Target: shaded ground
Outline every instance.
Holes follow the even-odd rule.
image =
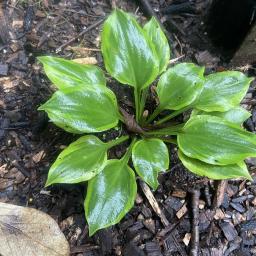
[[[188,255],[190,246],[191,227],[191,193],[194,188],[201,189],[199,220],[201,255],[256,255],[256,241],[255,237],[256,223],[255,215],[256,193],[255,159],[251,159],[248,163],[254,179],[253,182],[236,180],[229,182],[221,207],[213,212],[212,204],[215,193],[215,184],[211,181],[200,179],[186,172],[177,159],[175,148],[170,148],[171,156],[171,171],[160,176],[160,186],[154,194],[170,224],[165,228],[141,191],[139,191],[134,208],[117,226],[99,232],[89,239],[83,211],[84,185],[57,185],[45,190],[44,185],[49,167],[61,150],[73,140],[74,136],[66,133],[49,123],[44,114],[37,111],[37,107],[49,98],[54,89],[42,73],[41,67],[36,61],[36,56],[49,54],[65,57],[70,59],[82,57],[95,57],[99,65],[103,65],[99,50],[99,36],[100,26],[95,27],[71,44],[56,53],[56,51],[62,44],[75,37],[84,29],[110,13],[113,1],[83,1],[79,0],[63,1],[52,1],[48,0],[31,2],[10,0],[0,4],[0,167],[0,201],[33,207],[46,212],[56,219],[70,243],[73,255]],[[208,1],[194,1],[181,10],[168,9],[173,1],[150,1],[153,7],[170,33],[174,58],[181,57],[179,61],[192,61],[207,67],[206,72],[225,70],[228,66],[210,43],[204,23],[204,18],[208,5]],[[252,112],[252,116],[245,124],[246,128],[255,132],[256,116],[255,83],[251,86],[243,105]],[[137,15],[142,22],[146,21],[144,14],[133,1],[118,1],[118,6]],[[123,105],[130,106],[129,90],[124,88],[117,91]],[[241,67],[243,71],[255,76],[255,68]],[[119,157],[123,148],[117,148],[111,153]],[[106,139],[119,135],[117,131],[113,131]],[[110,81],[111,87],[117,90],[116,82]],[[212,235],[208,235],[212,219]],[[187,1],[174,1],[175,4]],[[211,238],[207,244],[207,237]]]

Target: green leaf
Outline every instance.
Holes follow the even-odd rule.
[[[92,87],[99,86],[106,86],[106,80],[104,74],[101,69],[93,65],[78,64],[78,63],[60,58],[49,56],[42,56],[37,59],[43,64],[45,73],[52,83],[56,85],[60,90],[68,88],[71,88],[79,86],[88,86]]]
[[[46,103],[39,108],[39,110],[45,110],[48,114],[49,118],[58,126],[69,132],[81,134],[82,133],[101,132],[117,126],[119,115],[116,99],[114,93],[106,87],[99,87],[96,89],[89,87],[85,89],[83,88],[71,89],[63,91],[56,91],[53,95]]]
[[[155,80],[156,76],[158,75],[159,67],[158,59],[151,42],[147,37],[144,31],[132,16],[120,10],[114,10],[112,13],[104,23],[102,35],[102,41],[101,48],[104,60],[105,66],[110,75],[116,79],[121,83],[130,85],[140,90],[146,87]]]
[[[169,166],[169,155],[167,147],[164,142],[159,139],[144,139],[137,142],[134,146],[132,150],[132,158],[134,167],[138,175],[149,185],[155,190],[156,190],[158,186],[158,182],[157,178],[159,172],[167,170]]]
[[[76,183],[85,181],[89,180],[99,173],[104,167],[107,161],[107,152],[108,146],[96,137],[96,136],[91,135],[80,137],[77,141],[70,144],[67,148],[62,151],[54,163],[51,167],[49,171],[46,186],[56,183]]]
[[[241,124],[248,119],[251,115],[251,113],[239,106],[237,106],[225,112],[207,112],[200,110],[193,109],[191,116],[200,115],[210,115],[220,117],[230,122],[235,123],[240,125]]]
[[[246,77],[243,73],[236,71],[227,71],[223,72],[219,72],[207,76],[204,83],[202,92],[195,104],[195,108],[209,112],[218,111],[222,112],[227,111],[234,107],[238,106],[241,100],[242,100],[246,93],[250,84],[253,79]]]
[[[88,224],[89,224],[89,236],[93,235],[97,230],[108,227],[117,223],[118,223],[133,206],[137,191],[137,187],[134,172],[127,164],[123,159],[119,160],[109,160],[103,170],[95,177],[88,182],[88,186],[86,198],[85,203],[85,212]]]
[[[250,180],[252,180],[251,176],[250,175],[244,162],[238,163],[240,164],[225,165],[223,166],[208,164],[196,159],[190,158],[185,155],[179,150],[178,155],[184,166],[190,171],[200,176],[205,176],[211,179],[218,180],[235,178],[240,177],[244,177]]]
[[[177,137],[179,147],[186,156],[198,159],[206,163],[219,165],[236,164],[248,157],[252,157],[256,156],[256,135],[248,132],[236,125],[218,117],[202,115],[191,117]]]
[[[152,17],[148,23],[146,23],[143,29],[151,40],[155,49],[155,51],[158,57],[159,63],[159,73],[161,73],[166,70],[170,57],[170,48],[168,42],[168,41],[158,22],[155,17]]]
[[[161,77],[158,83],[156,91],[160,102],[159,109],[164,110],[164,109],[177,110],[181,109],[187,106],[193,102],[201,92],[203,79],[204,68],[195,65],[191,63],[182,63],[176,65],[165,72]]]

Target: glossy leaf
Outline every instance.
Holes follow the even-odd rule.
[[[97,230],[108,227],[117,223],[118,223],[133,206],[137,191],[137,187],[134,172],[127,164],[123,159],[119,160],[109,160],[103,170],[95,177],[88,182],[88,186],[86,198],[85,203],[85,212],[88,224],[89,224],[89,232],[90,236],[94,234]]]
[[[147,37],[144,31],[132,16],[120,10],[114,10],[112,13],[104,23],[102,35],[102,43],[101,48],[104,60],[105,66],[110,75],[116,79],[121,83],[130,85],[140,90],[146,87],[155,80],[156,76],[158,75],[159,67],[158,59],[151,42]]]
[[[39,108],[39,110],[45,110],[48,114],[49,118],[58,126],[69,132],[81,134],[82,133],[100,132],[107,130],[116,126],[118,122],[118,109],[116,99],[114,93],[106,87],[100,87],[97,89],[87,87],[86,90],[82,89],[71,89],[63,91],[56,91],[53,95],[46,103]]]
[[[195,158],[207,163],[220,165],[235,164],[241,162],[247,157],[251,157],[256,156],[256,135],[248,132],[236,125],[218,117],[203,115],[191,117],[177,137],[179,147],[184,154],[192,158]]]
[[[88,86],[92,87],[99,86],[106,86],[106,80],[104,74],[102,70],[96,66],[92,65],[79,64],[73,61],[67,60],[60,58],[49,56],[42,56],[37,59],[43,64],[45,73],[54,85],[56,85],[60,90],[68,88],[73,88],[79,86]]]
[[[200,110],[193,109],[195,110],[193,110],[191,115],[193,116],[198,115],[210,115],[220,117],[230,122],[235,123],[240,125],[241,124],[248,119],[251,115],[251,113],[239,106],[237,106],[225,112],[207,112]]]
[[[245,95],[248,89],[250,83],[253,79],[246,77],[243,73],[236,71],[226,71],[224,72],[220,72],[212,74],[207,76],[204,83],[202,92],[199,97],[195,105],[196,108],[208,112],[218,111],[222,112],[227,111],[234,107],[238,106],[240,102]]]
[[[157,178],[159,172],[168,170],[169,165],[169,155],[167,147],[164,142],[159,139],[144,139],[137,142],[134,146],[132,150],[132,158],[134,167],[138,175],[149,185],[155,190],[156,190],[158,186],[158,182]]]
[[[182,63],[176,65],[165,72],[161,77],[158,83],[156,91],[159,98],[160,103],[159,108],[162,110],[167,109],[174,110],[178,110],[187,106],[193,102],[201,92],[203,79],[204,68],[195,65],[191,63]]]
[[[107,160],[107,145],[100,140],[95,136],[91,135],[80,137],[77,141],[70,144],[67,148],[62,151],[54,163],[51,167],[49,171],[46,186],[56,183],[76,183],[85,181],[89,180],[99,173],[103,169],[105,164]]]
[[[144,26],[144,30],[152,42],[159,61],[159,73],[161,73],[166,70],[166,68],[170,59],[170,48],[168,42],[168,41],[158,22],[155,17],[152,17],[148,23]]]
[[[178,155],[184,166],[190,171],[196,174],[196,175],[208,177],[208,178],[216,180],[229,179],[241,177],[244,177],[250,180],[252,180],[251,176],[250,175],[244,162],[239,163],[241,164],[224,165],[224,166],[208,164],[199,160],[191,158],[190,158],[185,155],[180,151],[178,151]]]

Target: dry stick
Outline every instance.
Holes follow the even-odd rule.
[[[161,221],[165,228],[167,228],[170,224],[165,215],[162,211],[158,204],[158,203],[155,198],[149,187],[146,183],[141,180],[139,182],[142,190],[149,202],[151,206],[155,212],[159,217],[161,220]],[[187,255],[185,251],[179,244],[175,236],[171,233],[170,235],[172,236],[174,243],[178,250],[181,254],[182,256],[186,256]]]
[[[195,256],[199,255],[199,203],[200,191],[195,189],[192,192],[192,205],[193,217],[192,226],[191,245],[190,256]]]
[[[213,205],[214,208],[213,209],[215,210],[220,207],[224,199],[224,196],[227,188],[228,182],[227,180],[220,180],[222,181],[218,181],[217,190],[214,198]]]
[[[209,190],[209,186],[207,183],[204,189],[204,192],[207,206],[210,207],[211,205],[211,198]]]
[[[166,30],[161,21],[156,14],[151,5],[148,1],[149,0],[137,0],[141,6],[146,16],[151,18],[152,17],[154,16],[157,20],[161,27],[167,37],[168,40],[171,45],[172,42],[171,37],[168,31]]]
[[[142,190],[149,202],[156,214],[160,217],[162,224],[166,227],[170,224],[166,217],[160,208],[157,201],[156,200],[148,185],[144,182],[140,180],[140,185]]]
[[[213,213],[212,216],[210,228],[208,233],[206,241],[207,245],[209,245],[210,244],[210,240],[211,238],[214,225],[213,218],[216,212],[217,208],[219,208],[221,205],[224,199],[224,196],[227,188],[228,182],[227,180],[220,180],[222,181],[218,181],[217,190],[215,194],[212,206]]]
[[[151,4],[147,1],[149,0],[137,0],[140,4],[144,11],[146,15],[146,16],[150,17],[154,16],[159,22],[158,16],[157,18],[156,14],[151,6]]]
[[[103,18],[101,19],[100,19],[96,22],[91,25],[84,30],[79,33],[79,34],[68,41],[56,49],[56,53],[60,52],[61,51],[66,47],[77,39],[82,36],[86,33],[88,32],[102,23],[105,19]]]

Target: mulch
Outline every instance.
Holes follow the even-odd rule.
[[[51,215],[59,224],[70,244],[72,255],[123,255],[127,256],[146,255],[154,256],[167,255],[190,255],[195,242],[195,236],[199,232],[200,255],[256,255],[256,218],[255,214],[256,200],[256,160],[252,158],[247,163],[254,179],[253,181],[235,180],[224,182],[215,182],[195,176],[185,170],[178,160],[175,147],[169,147],[171,160],[170,171],[159,176],[160,187],[153,194],[167,223],[154,210],[140,187],[134,207],[118,225],[98,232],[94,236],[89,237],[83,209],[83,202],[86,189],[85,184],[71,185],[55,185],[48,188],[44,188],[49,167],[62,149],[76,138],[66,133],[48,122],[46,114],[37,111],[38,106],[47,100],[55,88],[49,83],[35,57],[42,55],[56,55],[70,59],[84,57],[95,57],[99,65],[103,67],[103,61],[99,51],[99,34],[101,25],[94,25],[111,12],[111,8],[116,5],[136,15],[142,23],[146,21],[147,12],[134,1],[102,1],[60,0],[26,1],[8,0],[0,4],[0,185],[0,201],[37,208]],[[228,60],[223,57],[208,37],[205,19],[211,1],[159,1],[151,0],[150,4],[166,29],[172,46],[173,59],[177,58],[181,61],[192,61],[206,66],[206,73],[229,69]],[[243,102],[243,106],[252,111],[252,116],[246,121],[245,126],[248,130],[255,132],[256,121],[255,80]],[[130,90],[124,87],[117,89],[116,82],[109,80],[110,86],[120,97],[121,103],[130,107]],[[255,67],[247,66],[238,68],[250,75],[256,75]],[[121,148],[116,147],[112,154],[120,157]],[[107,139],[117,136],[116,131],[111,131]],[[70,39],[71,43],[65,45]]]

